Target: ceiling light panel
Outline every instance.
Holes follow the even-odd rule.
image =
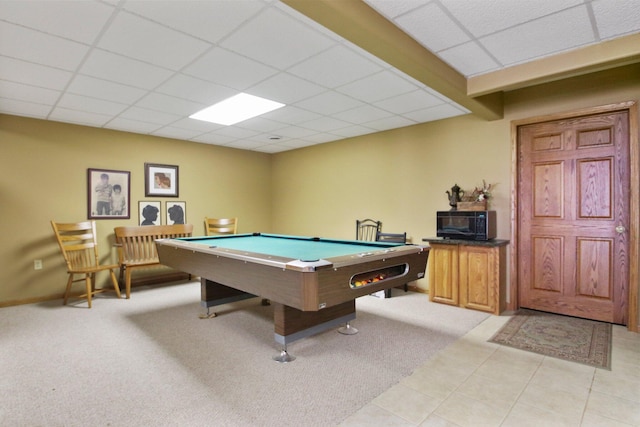
[[[192,114],[190,118],[229,126],[283,107],[285,104],[248,94],[241,93],[232,97]]]

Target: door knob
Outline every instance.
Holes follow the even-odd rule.
[[[626,230],[626,228],[624,226],[620,225],[615,228],[615,229],[617,233],[621,234],[625,232]]]

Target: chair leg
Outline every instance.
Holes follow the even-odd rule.
[[[94,275],[88,274],[86,274],[85,281],[86,281],[87,299],[88,303],[88,307],[91,308],[92,306],[92,296],[93,280],[92,280]]]
[[[64,297],[63,305],[66,305],[73,281],[74,274],[73,273],[69,273],[69,276],[65,292]]]
[[[109,270],[110,274],[114,287],[117,297],[117,298],[121,298],[121,295],[118,281],[113,270]]]
[[[131,287],[131,268],[127,268],[125,271],[125,283],[126,289],[125,287],[126,293],[126,299],[130,299]]]

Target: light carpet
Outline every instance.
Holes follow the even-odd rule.
[[[218,307],[218,317],[205,320],[199,319],[199,282],[167,286],[135,289],[130,300],[119,300],[105,294],[96,298],[92,309],[87,309],[85,303],[64,307],[59,300],[1,309],[0,365],[3,369],[0,384],[0,425],[23,426],[302,426],[334,426],[411,373],[428,359],[486,319],[488,314],[429,302],[426,294],[394,290],[394,298],[382,299],[368,296],[357,299],[357,318],[351,324],[359,329],[358,335],[344,336],[333,330],[292,343],[287,350],[298,359],[291,363],[281,364],[271,359],[280,350],[273,337],[272,307],[260,305],[260,298]]]
[[[492,342],[548,356],[606,369],[611,369],[611,355],[612,325],[608,323],[526,309],[521,309],[489,340]]]

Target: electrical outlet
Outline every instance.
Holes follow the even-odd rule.
[[[37,259],[35,260],[34,261],[34,270],[41,270],[43,267],[42,260],[38,259]]]

